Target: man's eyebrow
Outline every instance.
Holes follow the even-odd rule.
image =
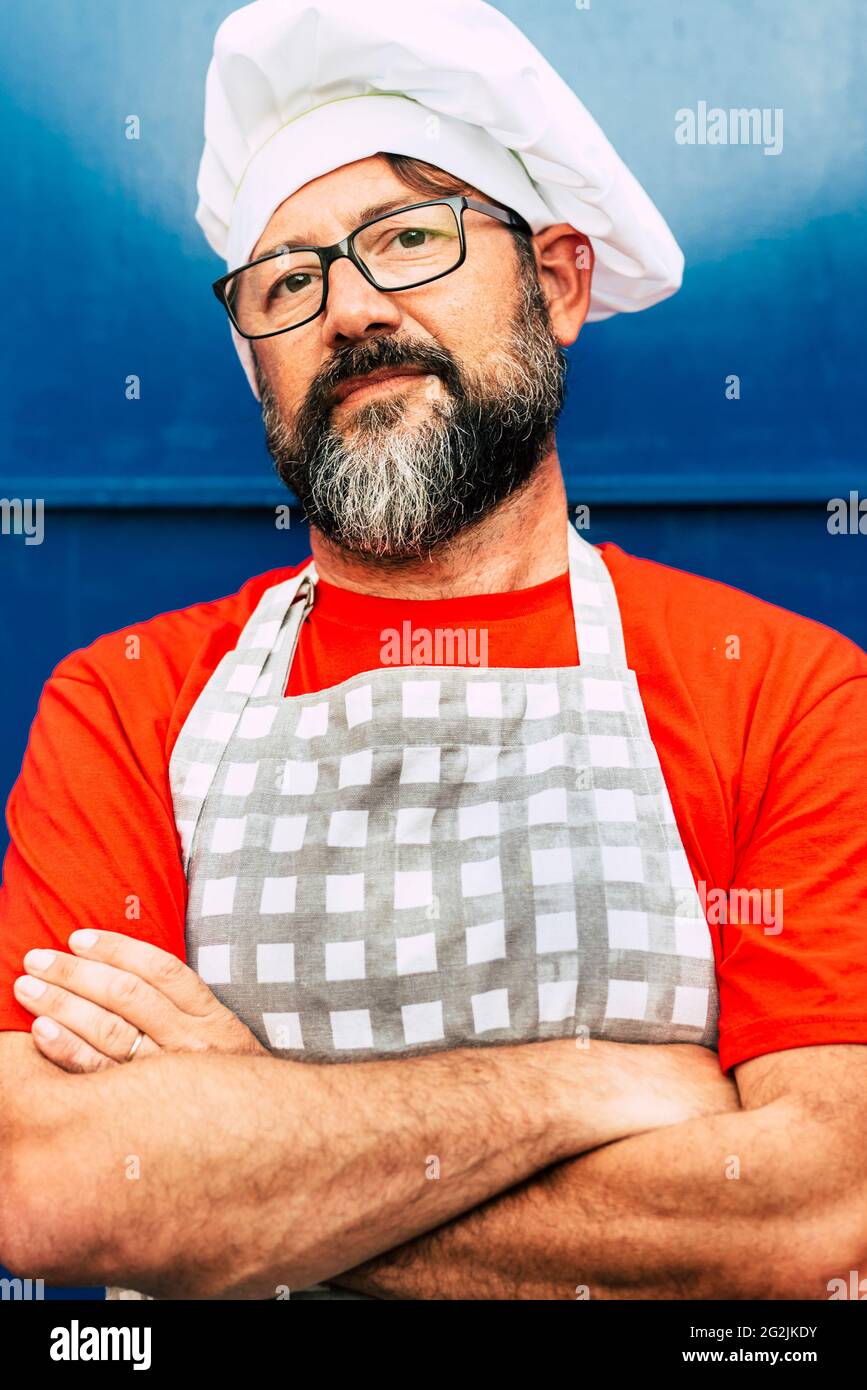
[[[399,208],[413,206],[416,202],[429,200],[414,198],[406,195],[360,209],[351,230]],[[286,249],[315,245],[313,241],[290,235],[261,252],[255,259],[278,253]]]

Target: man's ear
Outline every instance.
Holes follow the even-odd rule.
[[[534,236],[533,243],[539,280],[548,305],[552,326],[561,346],[568,346],[576,340],[589,310],[591,285],[594,262],[592,245],[586,236],[568,224],[562,223],[547,228]]]

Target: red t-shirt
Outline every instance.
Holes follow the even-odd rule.
[[[693,877],[706,888],[720,990],[720,1061],[724,1069],[761,1054],[799,1046],[867,1041],[867,654],[828,628],[726,586],[629,555],[613,544],[600,546],[619,599],[629,665],[635,672]],[[186,890],[168,780],[169,757],[182,725],[219,659],[233,647],[265,588],[297,572],[284,568],[251,579],[236,595],[163,615],[102,638],[62,660],[46,684],[7,813],[11,837],[0,898],[0,1029],[30,1030],[32,1019],[11,994],[26,951],[38,945],[65,948],[70,931],[85,926],[137,934],[184,958]],[[527,590],[446,600],[400,601],[358,595],[320,581],[313,611],[303,626],[287,694],[314,693],[379,665],[383,629],[403,626],[487,629],[489,666],[552,667],[574,665],[578,659],[567,574]],[[782,931],[742,920],[749,912],[711,907],[736,888],[782,892]]]

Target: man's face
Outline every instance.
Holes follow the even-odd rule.
[[[423,554],[480,518],[529,479],[547,450],[562,402],[564,358],[552,330],[529,250],[523,256],[513,234],[491,217],[467,209],[464,216],[468,258],[455,272],[429,284],[389,294],[370,285],[347,258],[330,267],[327,307],[319,317],[297,329],[253,344],[268,444],[280,476],[298,496],[313,527],[357,556],[399,559]],[[360,223],[365,208],[399,199],[398,206],[422,201],[379,157],[372,157],[324,175],[295,193],[273,215],[250,259],[283,240],[324,245],[338,241]]]

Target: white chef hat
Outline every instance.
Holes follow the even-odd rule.
[[[596,255],[588,322],[647,307],[673,294],[681,284],[684,257],[663,218],[581,102],[524,34],[501,13],[481,0],[441,0],[420,5],[391,0],[256,0],[229,15],[217,31],[206,83],[205,144],[198,175],[196,218],[213,249],[233,268],[245,263],[276,208],[297,189],[324,173],[382,151],[414,157],[437,166],[521,214],[536,232],[561,221],[588,235]],[[249,343],[231,330],[253,392],[258,398]]]

